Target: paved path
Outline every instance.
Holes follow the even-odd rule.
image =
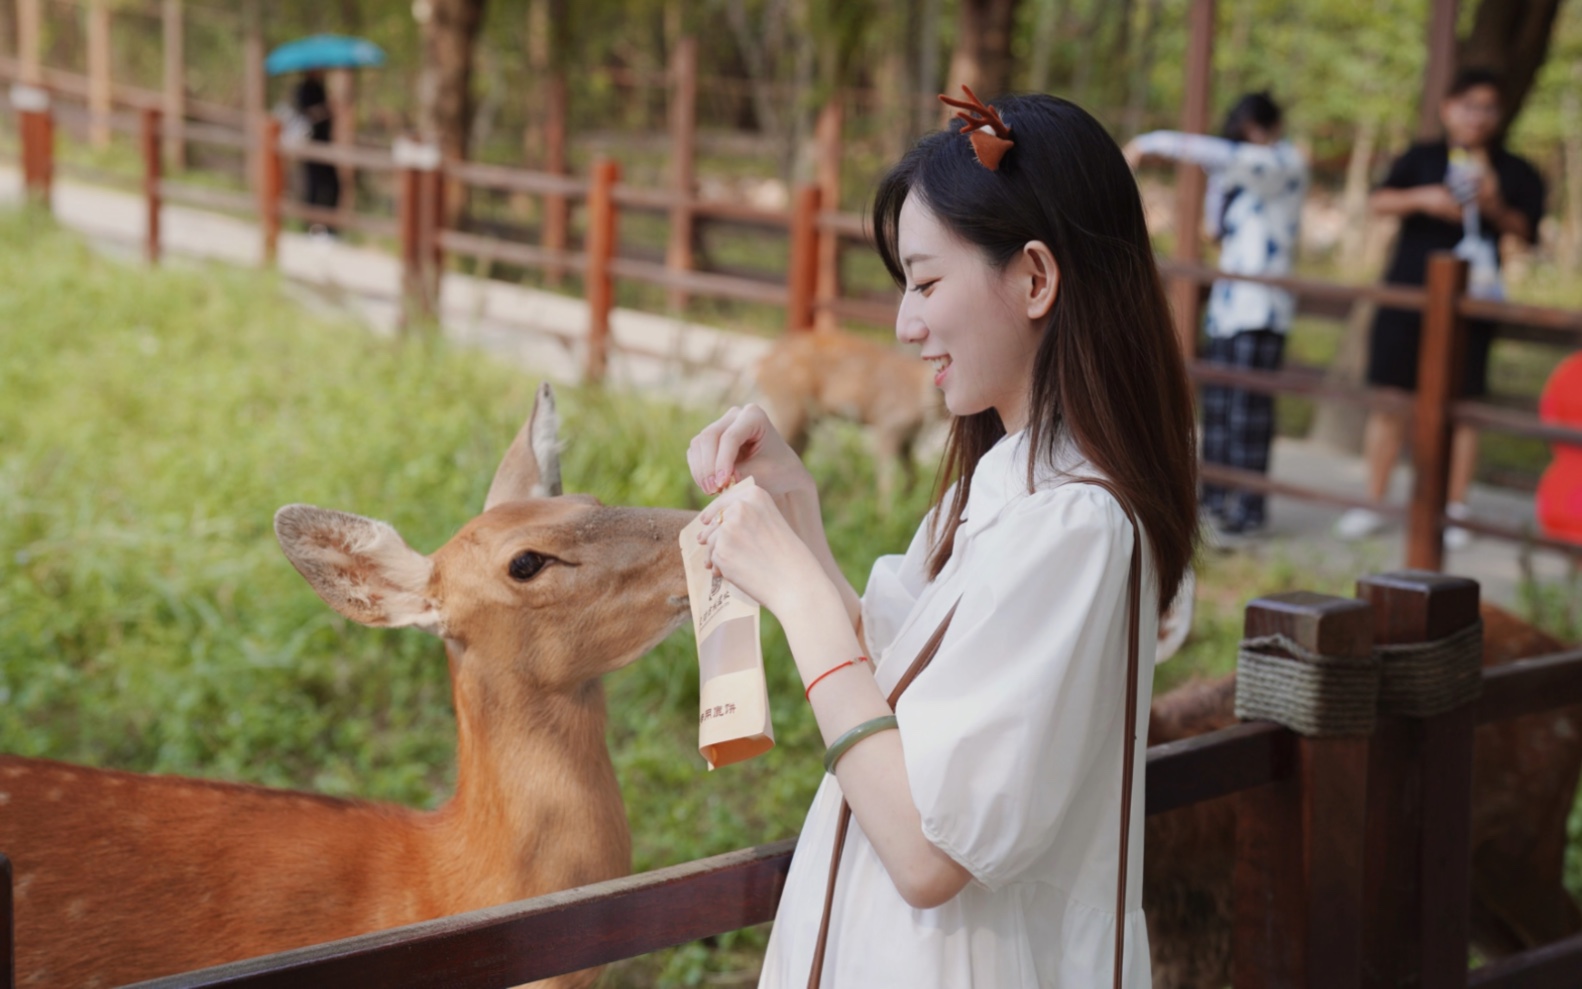
[[[449,273],[443,281],[441,323],[448,338],[481,348],[547,377],[567,382],[578,380],[587,318],[581,299]],[[745,390],[747,371],[769,343],[763,338],[619,308],[612,315],[611,384],[660,392],[690,402],[721,404]],[[394,257],[380,251],[284,232],[279,245],[279,263],[295,296],[306,305],[352,312],[377,333],[396,331],[399,267]],[[1271,564],[1311,572],[1349,576],[1401,566],[1405,542],[1398,530],[1355,543],[1340,543],[1328,535],[1337,509],[1276,495],[1270,503],[1270,534],[1234,546]],[[54,185],[53,208],[59,220],[107,249],[136,258],[142,236],[141,199],[135,195],[62,179]],[[183,206],[168,206],[163,217],[164,248],[170,256],[205,258],[243,266],[260,264],[261,240],[253,223]],[[1487,598],[1507,605],[1516,602],[1524,565],[1543,580],[1563,580],[1569,569],[1565,560],[1554,553],[1534,552],[1524,564],[1521,549],[1503,541],[1479,538],[1469,548],[1449,554],[1446,569],[1480,580]],[[1276,479],[1353,494],[1366,489],[1362,462],[1306,441],[1282,440],[1276,442],[1271,472]],[[1476,485],[1469,499],[1475,514],[1512,525],[1534,525],[1532,498],[1523,494]],[[0,164],[0,203],[16,202],[21,194],[17,169]],[[1403,466],[1393,479],[1391,498],[1404,501],[1410,478]]]

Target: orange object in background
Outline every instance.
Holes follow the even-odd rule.
[[[1543,474],[1536,494],[1536,511],[1540,527],[1551,537],[1582,542],[1582,447],[1558,443],[1553,445],[1553,461]],[[1555,370],[1546,384],[1539,401],[1539,416],[1545,422],[1582,429],[1582,354],[1575,354],[1563,361]]]

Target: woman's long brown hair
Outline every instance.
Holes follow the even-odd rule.
[[[993,173],[977,162],[967,139],[951,129],[926,136],[880,181],[872,213],[880,256],[898,285],[906,284],[897,243],[899,215],[908,196],[918,196],[937,218],[1001,269],[1035,239],[1048,245],[1060,272],[1060,287],[1036,356],[1029,398],[1028,438],[1034,455],[1050,462],[1062,432],[1120,489],[1146,532],[1158,576],[1160,608],[1168,606],[1192,558],[1197,538],[1196,446],[1192,394],[1149,239],[1136,183],[1118,147],[1097,121],[1076,105],[1052,96],[1027,94],[991,101],[1011,129],[1014,145]],[[937,576],[949,559],[978,461],[1005,433],[996,411],[954,418],[938,481],[929,576]],[[1029,460],[1028,485],[1033,486],[1033,460]]]

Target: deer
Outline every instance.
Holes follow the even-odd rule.
[[[1555,941],[1582,930],[1582,915],[1563,883],[1568,818],[1582,773],[1582,706],[1481,725],[1474,738],[1471,940],[1486,957],[1497,958]],[[1143,900],[1148,919],[1155,987],[1159,989],[1219,989],[1232,983],[1232,877],[1236,820],[1235,797],[1225,797],[1151,816],[1146,823]],[[1205,734],[1237,723],[1234,708],[1236,676],[1191,680],[1152,701],[1149,746]],[[1479,606],[1484,627],[1483,665],[1487,668],[1564,650],[1564,645],[1505,610],[1486,602]]]
[[[756,366],[755,383],[768,417],[795,452],[803,454],[812,426],[826,418],[842,418],[859,424],[868,432],[876,463],[876,484],[880,508],[889,505],[894,492],[896,466],[902,468],[907,491],[915,486],[917,470],[913,450],[922,432],[943,418],[943,403],[933,381],[934,368],[915,357],[844,331],[824,329],[811,332],[788,334],[773,345]]]
[[[606,703],[601,677],[640,658],[691,615],[677,540],[693,511],[605,506],[593,497],[561,494],[554,395],[546,383],[492,479],[483,510],[431,556],[416,552],[385,522],[307,505],[283,506],[275,516],[275,532],[285,555],[323,600],[343,616],[370,627],[414,627],[443,639],[457,723],[456,791],[435,811],[247,785],[83,767],[40,759],[0,756],[0,849],[14,864],[18,985],[91,987],[119,985],[492,906],[625,875],[631,871],[631,831],[605,739]],[[595,969],[535,983],[560,989],[590,985]]]

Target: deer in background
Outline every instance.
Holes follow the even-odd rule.
[[[1568,820],[1582,770],[1582,708],[1569,708],[1479,726],[1476,732],[1473,780],[1471,937],[1484,956],[1495,958],[1552,942],[1582,930],[1582,916],[1563,883]],[[1232,894],[1236,816],[1236,798],[1226,797],[1147,818],[1143,900],[1147,915],[1156,989],[1218,989],[1231,984]],[[1165,744],[1234,725],[1235,674],[1215,679],[1191,681],[1153,700],[1149,725],[1149,745]],[[1493,604],[1483,603],[1484,667],[1496,667],[1524,658],[1563,651],[1564,645]]]
[[[629,824],[605,741],[606,705],[601,676],[642,656],[690,615],[677,539],[691,512],[603,506],[589,496],[561,496],[553,395],[546,384],[494,477],[483,512],[430,557],[417,553],[383,522],[303,505],[281,508],[274,525],[284,553],[325,601],[349,619],[375,627],[417,627],[444,639],[458,728],[456,792],[437,812],[227,783],[93,769],[42,760],[0,756],[0,847],[15,869],[19,986],[113,986],[486,907],[628,874],[631,863]],[[540,983],[558,987],[586,986],[598,976],[593,969]]]
[[[944,405],[933,380],[935,368],[915,356],[841,330],[789,333],[776,342],[759,362],[754,379],[766,413],[793,450],[802,455],[812,426],[824,418],[841,418],[857,423],[867,432],[875,459],[878,502],[883,509],[894,495],[896,466],[903,470],[908,491],[916,483],[915,445],[920,435],[931,425],[944,419]]]

